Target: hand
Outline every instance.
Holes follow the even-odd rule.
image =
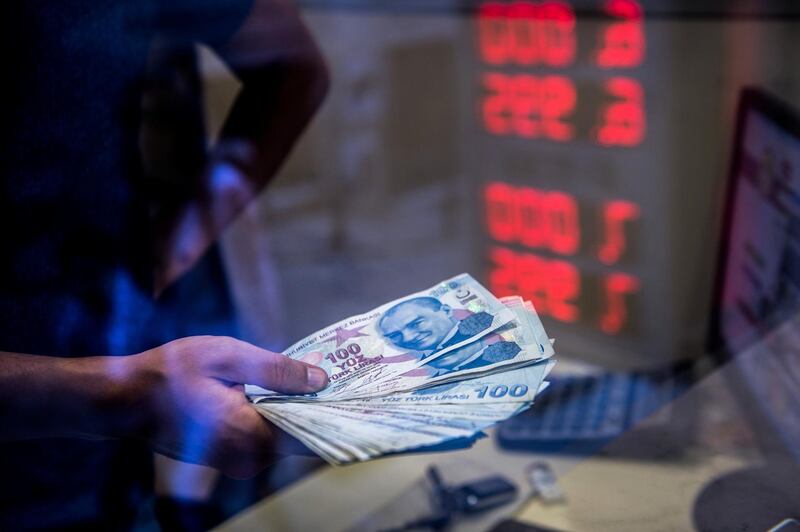
[[[183,338],[134,356],[139,392],[144,394],[143,406],[148,410],[146,438],[155,451],[180,460],[207,465],[219,469],[227,475],[240,478],[254,475],[273,461],[275,447],[273,429],[247,400],[243,392],[243,382],[285,393],[312,393],[328,385],[328,377],[321,369],[231,338],[206,336]]]
[[[158,296],[171,284],[193,267],[229,224],[255,196],[259,190],[253,185],[253,179],[244,169],[254,173],[253,154],[246,143],[229,141],[218,146],[200,178],[200,188],[203,192],[196,197],[186,198],[185,202],[165,210],[154,222],[158,236],[155,253],[158,260],[154,273],[154,295]]]

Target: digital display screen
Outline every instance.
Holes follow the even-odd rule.
[[[585,65],[603,70],[624,70],[639,67],[645,59],[645,38],[642,8],[635,0],[610,0],[602,7],[609,20],[595,36],[595,42],[582,47],[586,49],[585,57],[579,57],[576,28],[576,16],[570,3],[555,0],[541,2],[519,1],[505,3],[493,1],[481,4],[477,13],[477,46],[479,58],[487,68],[482,77],[483,94],[481,104],[482,125],[488,133],[495,135],[568,142],[578,139],[592,141],[604,146],[637,146],[643,141],[646,128],[643,88],[635,77],[615,75],[579,88],[574,77],[558,71]],[[594,109],[596,119],[586,124],[577,124],[575,119],[580,107],[599,100],[603,102]]]
[[[601,276],[586,276],[570,258],[583,253],[607,266],[613,266],[626,254],[629,237],[629,227],[640,217],[637,204],[620,200],[604,202],[600,205],[581,208],[573,195],[559,191],[544,191],[529,187],[517,187],[501,182],[487,184],[485,191],[486,224],[491,238],[496,244],[488,250],[491,263],[488,282],[490,289],[499,296],[519,294],[532,301],[540,314],[567,323],[582,322],[594,325],[607,334],[618,334],[625,329],[629,314],[627,299],[640,290],[638,277],[612,270]],[[581,230],[581,216],[598,216],[600,233],[589,239]],[[590,309],[583,294],[588,291],[596,294],[601,301],[600,308]]]
[[[478,84],[478,126],[482,134],[495,140],[487,149],[494,160],[508,159],[546,144],[566,144],[578,149],[587,145],[614,151],[637,150],[647,136],[646,95],[636,70],[646,61],[646,41],[643,10],[635,0],[612,0],[601,4],[600,17],[586,31],[570,3],[558,0],[541,1],[483,2],[473,15]],[[487,239],[484,255],[487,266],[486,280],[491,290],[499,296],[518,294],[533,301],[540,315],[560,323],[580,325],[607,336],[632,335],[631,318],[643,288],[631,250],[636,248],[642,214],[641,204],[611,190],[605,197],[584,198],[580,184],[561,187],[535,184],[517,169],[504,175],[499,171],[505,164],[487,165],[493,176],[486,176],[479,194]]]

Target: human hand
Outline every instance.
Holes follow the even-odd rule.
[[[186,197],[182,202],[165,209],[155,221],[156,232],[155,255],[157,259],[154,274],[154,292],[157,296],[194,266],[230,223],[258,193],[253,176],[257,171],[251,147],[245,142],[228,141],[219,144],[210,156],[206,167],[199,177],[198,191],[196,195]]]
[[[180,460],[207,465],[219,469],[227,475],[240,478],[254,475],[272,461],[275,453],[274,430],[248,401],[243,392],[243,382],[284,393],[309,393],[318,391],[328,385],[328,377],[321,369],[231,338],[205,336],[183,338],[131,357],[137,382],[137,394],[141,394],[139,403],[147,410],[144,437],[155,451]]]

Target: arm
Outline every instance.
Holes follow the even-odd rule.
[[[309,393],[327,386],[327,377],[322,370],[234,339],[222,337],[191,337],[178,340],[139,354],[123,357],[58,358],[0,352],[0,439],[7,440],[47,437],[131,438],[145,441],[156,451],[178,459],[213,466],[232,476],[247,476],[255,473],[270,461],[275,450],[270,427],[247,400],[240,384],[246,381],[271,389],[292,393]]]
[[[328,88],[328,75],[322,56],[289,0],[255,0],[252,12],[230,41],[214,49],[242,82],[242,89],[223,128],[221,139],[210,155],[208,165],[198,190],[190,191],[188,197],[164,212],[155,223],[159,238],[156,253],[161,260],[156,273],[156,291],[160,291],[188,270],[224,229],[261,190],[282,164],[300,134],[320,104]]]

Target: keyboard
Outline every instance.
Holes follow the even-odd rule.
[[[508,449],[579,454],[590,453],[671,402],[686,387],[685,378],[674,370],[656,372],[608,373],[586,376],[555,376],[548,378],[550,385],[527,412],[503,422],[498,428],[497,437],[500,445]]]

